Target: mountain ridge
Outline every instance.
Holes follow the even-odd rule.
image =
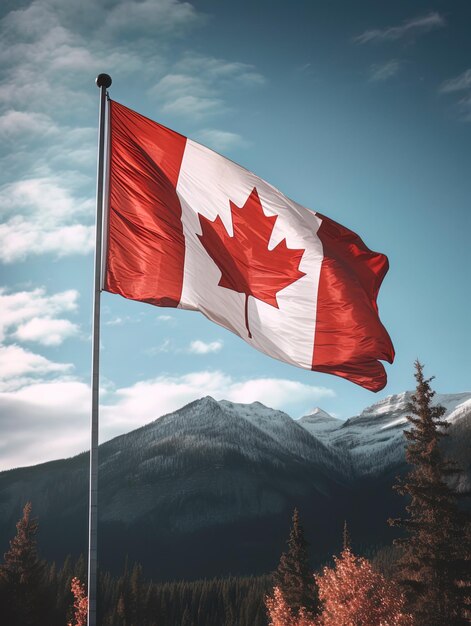
[[[408,391],[391,395],[364,409],[361,413],[346,420],[336,428],[316,428],[310,423],[309,430],[327,445],[339,449],[350,455],[354,470],[360,475],[377,474],[390,466],[398,466],[404,463],[404,453],[405,439],[402,432],[411,426],[406,417],[413,392]],[[432,403],[442,405],[446,410],[443,418],[450,423],[449,431],[453,432],[456,420],[464,419],[471,410],[471,391],[451,394],[436,394]],[[453,446],[448,446],[449,452],[453,456]],[[301,424],[306,424],[305,418],[300,418]]]
[[[119,568],[126,553],[143,563],[157,579],[210,576],[231,573],[263,573],[273,568],[284,546],[293,508],[298,507],[316,539],[317,559],[328,558],[337,548],[344,520],[348,519],[353,535],[364,544],[388,542],[394,536],[384,520],[402,513],[404,502],[390,489],[395,475],[405,472],[403,432],[407,393],[385,399],[345,423],[318,409],[298,420],[258,403],[244,404],[214,400],[209,395],[99,446],[99,528],[102,563],[111,568]],[[40,520],[43,552],[51,559],[61,561],[69,551],[76,554],[86,551],[87,522],[88,452],[75,457],[0,473],[0,548],[6,548],[25,501],[30,500]],[[452,422],[445,449],[460,460],[465,471],[456,484],[463,491],[470,485],[471,463],[468,444],[471,439],[471,393],[443,395]]]

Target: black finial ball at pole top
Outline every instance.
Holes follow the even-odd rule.
[[[108,74],[102,73],[97,76],[96,80],[96,84],[99,88],[103,87],[108,88],[110,87],[112,83],[112,79],[111,78]]]

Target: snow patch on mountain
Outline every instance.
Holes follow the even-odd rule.
[[[324,415],[318,420],[310,414],[302,418],[297,422],[330,447],[350,457],[353,467],[358,475],[378,474],[385,470],[403,463],[405,442],[403,431],[411,426],[406,417],[409,413],[412,392],[409,391],[389,396],[364,409],[361,414],[342,422],[333,418],[329,421]],[[443,418],[452,423],[458,421],[471,412],[471,392],[453,394],[436,394],[432,403],[442,405],[447,410]]]
[[[269,408],[259,402],[254,402],[250,404],[241,404],[222,400],[218,404],[226,414],[238,419],[243,419],[263,433],[267,437],[292,454],[306,460],[321,462],[333,468],[338,467],[339,459],[337,453],[317,438],[312,437],[312,433],[306,433],[306,429],[302,428],[300,424],[284,412]]]
[[[447,419],[451,424],[457,423],[459,420],[463,419],[466,415],[471,414],[471,397],[456,406],[452,413],[450,413]]]
[[[322,409],[317,407],[309,414],[304,416],[297,420],[297,423],[313,435],[322,439],[322,435],[329,433],[338,429],[343,423],[343,421],[332,416]]]

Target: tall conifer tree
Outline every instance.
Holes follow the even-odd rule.
[[[17,529],[16,536],[11,540],[9,549],[4,556],[4,562],[0,566],[0,586],[3,606],[1,608],[2,618],[8,626],[42,626],[50,623],[49,611],[52,605],[52,599],[48,597],[45,576],[45,564],[39,560],[36,541],[36,536],[38,529],[38,520],[31,517],[32,506],[29,502],[24,506],[23,515],[16,525]]]
[[[390,524],[401,527],[406,531],[406,536],[395,541],[403,550],[399,561],[397,578],[407,595],[410,607],[413,611],[417,626],[456,626],[469,623],[466,617],[466,595],[469,590],[463,587],[463,562],[468,559],[466,542],[462,542],[465,534],[466,518],[457,507],[457,495],[445,480],[458,470],[443,457],[440,447],[448,423],[442,420],[446,408],[439,405],[433,406],[432,401],[435,394],[430,385],[431,379],[424,379],[423,365],[416,361],[415,366],[416,389],[408,408],[411,414],[407,418],[413,427],[404,432],[407,441],[406,460],[412,467],[404,480],[399,480],[395,488],[397,492],[409,498],[409,503],[406,507],[409,517],[389,520]]]
[[[310,616],[317,613],[319,604],[317,587],[312,570],[309,565],[308,550],[308,543],[305,538],[303,528],[300,522],[298,510],[294,509],[292,520],[292,526],[288,541],[288,550],[282,554],[279,564],[273,575],[274,587],[278,588],[287,604],[296,617],[299,613],[300,609],[304,608]]]

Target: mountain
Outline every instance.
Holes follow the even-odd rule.
[[[343,519],[343,510],[349,491],[338,453],[316,439],[287,415],[255,403],[251,405],[237,405],[207,397],[192,403],[141,428],[101,445],[99,455],[99,549],[102,563],[111,568],[121,568],[126,554],[142,562],[153,576],[162,578],[211,576],[225,573],[263,572],[273,567],[284,545],[293,507],[302,506],[320,536],[331,542],[341,530],[332,528],[331,518]],[[0,537],[5,548],[25,500],[32,500],[35,515],[40,518],[42,552],[50,559],[62,559],[69,550],[75,554],[86,551],[88,453],[68,459],[0,473]]]
[[[316,437],[320,438],[322,441],[324,435],[336,430],[342,426],[344,422],[341,420],[332,416],[322,409],[317,407],[309,414],[298,420],[298,423]]]
[[[357,476],[376,476],[396,470],[404,464],[404,451],[405,439],[402,432],[411,426],[406,418],[412,391],[386,397],[386,398],[363,410],[361,414],[342,422],[333,418],[323,411],[319,414],[315,413],[301,418],[298,423],[330,448],[337,450],[350,458],[353,470]],[[445,407],[446,411],[444,418],[450,425],[447,432],[450,436],[445,446],[448,453],[465,469],[470,469],[471,451],[466,455],[462,437],[457,436],[458,432],[471,433],[469,422],[471,411],[471,393],[460,393],[456,394],[436,394],[434,402]]]
[[[405,471],[402,431],[407,424],[405,419],[408,393],[385,399],[343,423],[319,409],[298,420],[257,403],[244,405],[204,397],[139,429],[99,446],[99,558],[103,567],[121,570],[126,556],[143,563],[146,573],[155,579],[188,578],[219,575],[266,572],[275,567],[286,540],[293,508],[298,507],[312,544],[313,562],[321,562],[339,548],[343,521],[347,518],[355,541],[364,546],[390,541],[394,531],[386,526],[385,519],[402,513],[404,501],[392,492],[391,485],[395,475]],[[43,556],[61,561],[69,551],[75,555],[86,550],[87,524],[88,453],[71,458],[0,473],[0,550],[5,550],[24,503],[30,499],[40,522],[40,544]],[[462,490],[470,484],[471,393],[438,397],[446,406],[451,435],[446,442],[446,449],[467,470],[458,480]]]

